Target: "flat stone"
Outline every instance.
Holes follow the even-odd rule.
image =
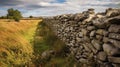
[[[98,50],[101,50],[102,48],[102,47],[101,43],[97,40],[92,40],[91,42],[94,47]]]
[[[96,32],[96,34],[103,35],[105,36],[109,33],[103,29],[98,29]]]
[[[106,54],[111,56],[120,54],[120,50],[117,48],[116,48],[111,44],[109,44],[105,43],[104,45],[103,43],[103,49],[105,53],[106,51]]]
[[[100,52],[97,54],[97,58],[102,61],[106,61],[107,56],[105,52]]]
[[[83,37],[83,33],[81,32],[79,32],[78,35],[79,37]]]
[[[86,36],[83,37],[84,42],[90,42],[90,38]]]
[[[102,40],[103,36],[101,35],[96,35],[96,39],[101,40]]]
[[[120,57],[108,57],[108,60],[113,63],[120,63]]]
[[[94,54],[95,54],[99,51],[98,50],[94,48],[94,46],[90,43],[86,43],[85,45],[91,49]]]
[[[87,30],[85,29],[83,29],[81,30],[84,36],[87,35]]]
[[[112,33],[110,33],[109,36],[109,38],[116,39],[120,40],[120,34]]]
[[[78,21],[82,21],[88,17],[83,17],[83,14],[79,13],[77,14],[75,14],[74,20]]]
[[[120,25],[120,16],[116,16],[116,17],[111,18],[107,21],[113,24],[115,24]],[[120,12],[119,11],[119,13],[120,13]]]
[[[120,9],[116,9],[108,8],[106,11],[106,16],[108,17],[112,17],[120,15]]]
[[[88,45],[84,44],[82,44],[85,50],[89,52],[93,52],[92,51]]]
[[[76,40],[79,42],[83,41],[80,39],[82,38],[77,37]]]
[[[87,26],[87,30],[89,30],[90,31],[95,29],[95,27],[93,26]]]
[[[111,64],[115,67],[120,67],[120,64]]]
[[[104,28],[108,27],[108,25],[110,22],[109,23],[107,18],[100,18],[98,19],[92,20],[93,24],[94,25],[99,28]]]
[[[95,30],[90,32],[90,37],[96,36],[95,35],[96,30],[95,32]]]
[[[112,39],[110,39],[106,37],[104,37],[103,40],[104,43],[112,43],[115,47],[120,48],[120,41]]]
[[[87,59],[82,58],[78,61],[84,63],[88,62]]]
[[[118,33],[120,33],[120,25],[111,25],[109,28],[109,32]]]
[[[115,40],[111,39],[109,39],[109,43],[110,41],[115,47],[120,48],[120,41]]]
[[[108,43],[109,42],[109,38],[105,37],[103,37],[103,41],[104,43]]]

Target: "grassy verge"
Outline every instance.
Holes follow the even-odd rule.
[[[19,22],[13,22],[15,21],[8,22],[7,18],[6,20],[0,20],[0,67],[20,67],[18,66],[24,67],[24,66],[29,64],[30,62],[31,64],[31,59],[33,52],[33,48],[31,44],[32,43],[30,43],[33,38],[34,33],[35,35],[36,26],[40,20],[22,20],[18,23]]]
[[[75,60],[74,60],[73,56],[70,56],[66,57],[66,55],[65,51],[67,50],[69,51],[63,41],[59,40],[60,39],[56,36],[55,35],[49,26],[44,23],[44,20],[42,23],[41,21],[38,25],[38,27],[36,31],[36,35],[34,41],[34,56],[35,54],[34,62],[36,65],[36,67],[40,67],[38,66],[43,67],[73,67],[77,64],[75,64]],[[50,51],[54,51],[53,52],[51,55]],[[46,52],[46,56],[45,54]]]

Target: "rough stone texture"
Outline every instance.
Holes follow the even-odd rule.
[[[120,25],[111,25],[109,29],[109,32],[118,33],[120,33]]]
[[[107,54],[104,52],[100,52],[97,54],[97,58],[102,61],[106,61],[107,57]]]
[[[89,11],[84,11],[83,13],[71,14],[67,14],[56,16],[50,18],[46,18],[42,21],[44,22],[53,30],[58,37],[59,38],[64,41],[67,46],[68,46],[71,53],[69,54],[73,54],[73,55],[76,59],[78,62],[86,64],[86,65],[91,62],[91,59],[95,61],[97,65],[96,67],[119,67],[120,65],[120,9],[114,9],[110,8],[106,10],[106,12],[95,14],[94,10],[92,9],[87,10]]]
[[[120,63],[120,57],[108,57],[108,60],[111,62],[116,63]]]
[[[100,41],[94,40],[91,41],[93,46],[98,50],[101,50],[102,45],[101,45]]]
[[[112,33],[110,33],[109,36],[109,38],[116,39],[120,40],[120,34]]]
[[[103,44],[103,50],[108,54],[106,55],[111,55],[109,56],[120,54],[120,50],[112,45],[113,44],[105,44],[107,43]]]
[[[120,67],[120,64],[113,64],[114,67]]]
[[[105,43],[110,43],[114,45],[115,47],[120,48],[120,41],[112,39],[111,39],[104,37],[103,40]]]

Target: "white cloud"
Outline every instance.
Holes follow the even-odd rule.
[[[18,0],[22,2],[21,3],[15,6],[13,6],[11,7],[17,8],[21,10],[22,10],[24,16],[30,16],[28,15],[38,16],[42,16],[40,15],[45,16],[43,15],[48,16],[60,14],[71,13],[75,13],[84,11],[88,9],[89,8],[93,8],[97,11],[95,12],[101,12],[105,10],[106,8],[113,7],[117,7],[117,3],[118,5],[120,2],[119,0],[65,0],[67,1],[60,3],[55,1],[58,1],[56,0],[33,0],[35,1],[31,0],[26,0],[28,1],[24,0]],[[10,6],[6,6],[9,7],[10,9]]]
[[[5,16],[7,12],[8,11],[0,10],[0,14],[1,16]]]

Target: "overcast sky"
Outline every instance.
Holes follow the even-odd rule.
[[[0,16],[8,14],[7,13],[7,9],[10,8],[14,8],[20,10],[22,12],[23,16],[31,16],[29,15],[38,16],[50,16],[62,14],[77,13],[87,10],[89,8],[94,8],[96,12],[100,12],[105,11],[105,9],[110,7],[113,8],[120,8],[120,0],[0,0]]]

